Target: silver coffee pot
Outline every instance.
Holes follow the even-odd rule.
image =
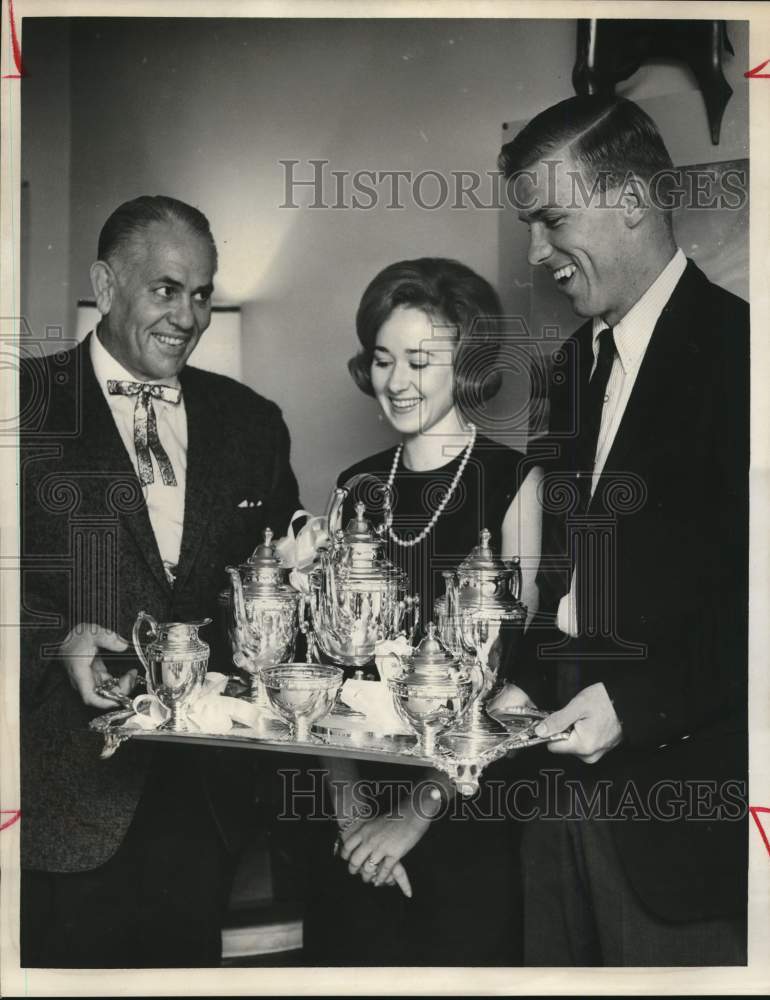
[[[486,528],[481,531],[479,543],[459,566],[456,572],[444,572],[446,595],[435,602],[434,610],[442,639],[456,654],[465,653],[476,657],[480,663],[483,679],[474,695],[473,704],[462,724],[442,738],[442,743],[457,752],[480,751],[506,738],[507,730],[486,712],[486,704],[501,685],[500,673],[501,659],[504,653],[503,635],[511,646],[506,650],[509,656],[514,657],[526,623],[527,609],[521,602],[522,578],[519,558],[506,563],[492,551],[490,533]]]
[[[405,574],[382,555],[383,540],[380,536],[387,523],[375,531],[367,518],[364,503],[356,503],[354,516],[343,531],[341,527],[342,505],[349,492],[347,488],[337,488],[332,494],[328,510],[330,547],[321,551],[320,564],[310,573],[308,602],[312,626],[311,645],[316,655],[320,652],[338,665],[360,667],[372,660],[377,641],[394,638],[409,625],[410,630],[417,626],[419,599],[407,595],[407,579]]]
[[[270,706],[261,677],[261,669],[292,660],[299,626],[298,621],[299,593],[286,583],[286,571],[276,554],[271,528],[264,531],[264,541],[246,562],[238,567],[226,567],[231,583],[231,640],[233,647],[235,664],[251,675],[251,700],[265,707]]]

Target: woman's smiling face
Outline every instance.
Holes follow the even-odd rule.
[[[430,432],[439,433],[448,418],[455,422],[454,377],[453,366],[457,343],[456,329],[415,307],[398,306],[378,330],[371,369],[371,381],[375,396],[384,414],[395,429],[404,435],[411,436]]]

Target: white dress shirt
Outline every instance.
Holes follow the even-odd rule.
[[[655,326],[664,308],[686,268],[686,257],[680,248],[654,282],[623,318],[613,328],[616,351],[609,377],[602,411],[591,486],[592,496],[613,444]],[[557,627],[572,638],[578,636],[576,597],[576,581],[573,573],[569,592],[561,599],[557,612]],[[609,325],[599,317],[593,319],[593,358],[592,375],[598,359],[599,335]]]
[[[168,579],[173,583],[179,558],[184,519],[187,449],[187,422],[183,395],[176,406],[157,399],[152,400],[156,418],[159,439],[171,462],[177,482],[176,486],[164,485],[154,454],[150,453],[154,476],[154,482],[142,488],[152,527]],[[134,412],[137,396],[110,395],[106,382],[111,379],[117,380],[140,381],[113,358],[94,331],[90,339],[90,356],[94,371],[127,452],[138,476],[138,469],[134,440]],[[179,386],[178,377],[150,381],[160,384]]]

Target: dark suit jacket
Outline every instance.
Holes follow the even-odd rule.
[[[173,588],[167,582],[140,486],[93,371],[87,342],[70,352],[25,362],[21,371],[22,624],[21,651],[22,793],[22,864],[26,867],[59,872],[93,869],[106,861],[118,848],[132,818],[152,759],[163,750],[128,742],[108,761],[99,760],[100,739],[87,729],[95,713],[85,707],[71,687],[56,654],[56,645],[77,622],[94,622],[129,638],[137,612],[144,608],[160,621],[217,618],[217,595],[226,584],[224,566],[247,559],[267,525],[282,534],[299,503],[297,485],[289,463],[289,434],[277,406],[234,380],[187,366],[180,375],[188,422],[187,476],[184,525],[177,579]],[[248,803],[250,790],[242,785],[242,758],[197,750],[202,771],[215,769],[206,783],[217,822],[226,840],[237,830],[238,801]],[[214,623],[200,634],[212,644],[211,666],[229,671],[227,654]],[[115,674],[138,664],[131,653],[114,658]]]
[[[568,762],[570,773],[586,784],[609,777],[617,795],[631,781],[646,803],[662,780],[676,784],[659,790],[659,802],[676,816],[679,781],[686,797],[695,795],[695,782],[716,782],[724,796],[715,798],[733,819],[709,819],[706,805],[690,802],[684,809],[688,819],[614,822],[615,839],[626,871],[643,901],[663,918],[689,920],[740,912],[746,907],[746,821],[733,818],[741,812],[740,795],[723,782],[746,783],[747,619],[749,408],[749,311],[746,303],[710,282],[691,261],[656,325],[587,516],[589,525],[609,524],[614,533],[610,559],[594,568],[595,578],[612,611],[610,634],[587,639],[590,595],[578,575],[578,624],[582,639],[564,642],[561,634],[530,628],[529,641],[539,649],[520,670],[519,682],[539,703],[558,707],[557,661],[577,663],[578,687],[604,682],[623,727],[623,743],[596,765]],[[592,322],[587,322],[564,344],[552,394],[549,442],[559,456],[546,470],[553,486],[574,483],[574,434],[581,387],[586,388],[592,360]],[[539,579],[542,617],[547,626],[569,584],[568,511],[558,488],[549,495],[559,503],[545,515],[543,557]],[[549,766],[559,766],[566,758],[550,756]]]

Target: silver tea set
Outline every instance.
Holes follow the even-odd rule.
[[[236,665],[248,671],[252,677],[251,697],[261,704],[268,702],[294,725],[296,733],[307,732],[306,718],[319,718],[318,706],[298,712],[297,686],[327,690],[330,676],[318,667],[359,668],[372,663],[378,643],[405,635],[411,640],[419,628],[419,598],[409,594],[407,576],[382,554],[389,517],[375,528],[367,518],[364,503],[355,504],[353,517],[342,527],[343,504],[351,492],[345,486],[333,490],[327,509],[328,541],[308,577],[306,594],[289,586],[286,571],[275,553],[271,531],[246,564],[230,568],[230,633]],[[486,713],[485,705],[498,689],[504,630],[512,634],[513,649],[526,621],[526,609],[521,602],[521,574],[518,558],[507,564],[492,552],[490,531],[482,530],[479,543],[454,572],[444,574],[446,594],[435,603],[435,620],[418,646],[411,641],[412,655],[399,657],[399,674],[386,681],[396,710],[418,736],[417,750],[426,756],[434,755],[439,734],[442,748],[467,755],[504,741],[509,732]],[[307,665],[291,664],[299,631],[307,637]],[[292,712],[286,714],[287,684],[293,668],[296,673]]]
[[[492,552],[490,532],[483,529],[478,544],[454,572],[444,572],[446,593],[434,604],[435,619],[418,645],[412,639],[419,625],[419,601],[409,593],[406,575],[382,554],[388,520],[374,529],[361,502],[343,530],[342,509],[350,491],[344,487],[333,490],[327,510],[328,544],[321,548],[303,593],[290,585],[287,570],[276,553],[272,530],[266,529],[263,542],[243,565],[226,567],[231,584],[224,605],[234,664],[249,675],[248,695],[267,727],[288,723],[294,740],[307,741],[312,723],[340,707],[336,701],[346,668],[360,668],[373,661],[378,643],[406,635],[411,653],[398,655],[399,672],[385,680],[397,713],[418,737],[414,752],[427,758],[446,751],[464,759],[482,753],[506,740],[509,731],[488,715],[484,706],[499,687],[503,631],[522,634],[527,612],[521,601],[521,573],[517,559],[507,564]],[[165,728],[178,732],[186,731],[186,709],[200,693],[208,659],[208,647],[196,634],[203,623],[158,623],[141,611],[134,628],[134,644],[147,672],[148,688],[171,712]],[[307,638],[307,663],[293,663],[298,634]],[[153,641],[143,648],[139,634],[143,625],[148,626]]]

